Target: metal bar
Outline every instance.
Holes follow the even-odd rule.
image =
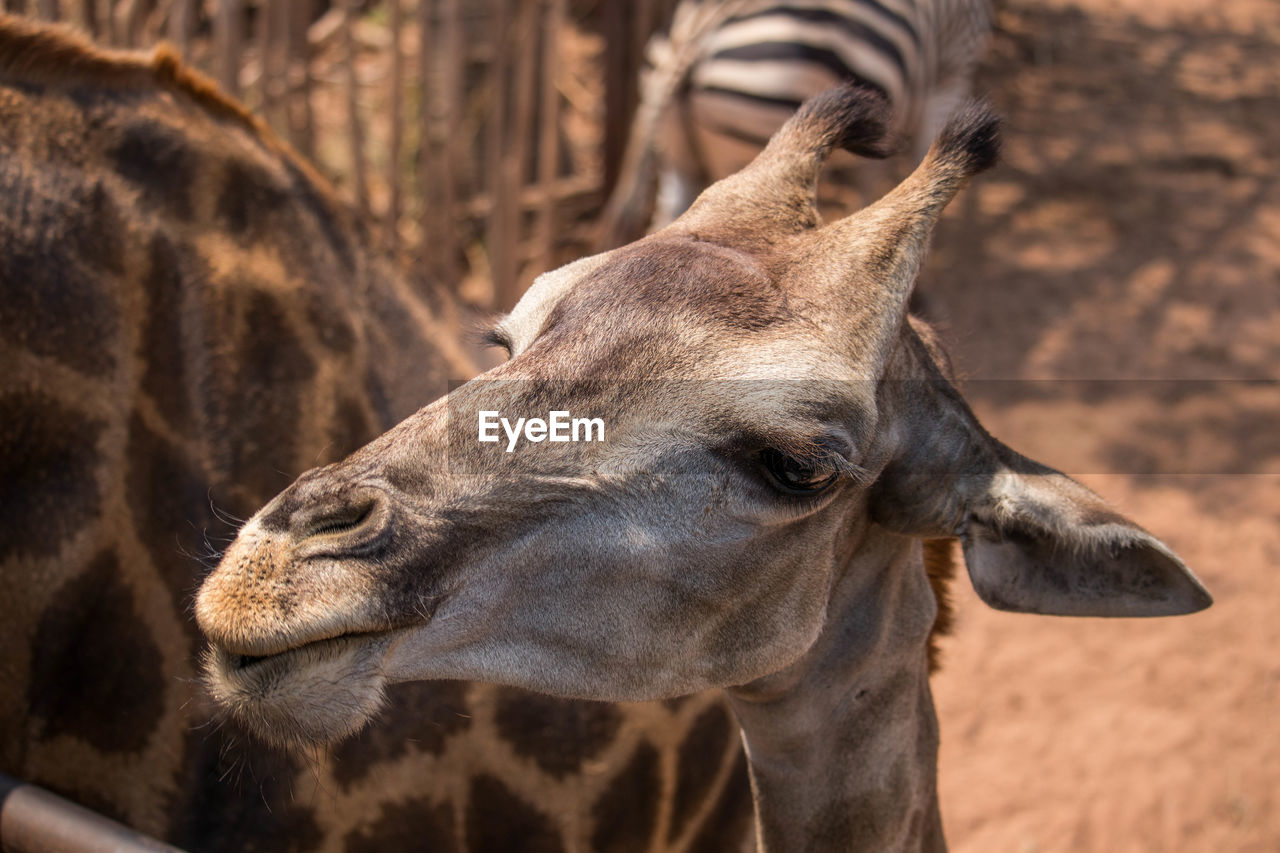
[[[7,853],[183,853],[179,849],[149,837],[36,786],[0,774],[0,847]]]

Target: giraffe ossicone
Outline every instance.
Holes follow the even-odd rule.
[[[726,690],[747,744],[762,848],[940,849],[943,845],[936,796],[937,729],[928,684],[927,646],[939,607],[922,559],[922,541],[958,537],[979,596],[997,608],[1065,615],[1150,616],[1195,612],[1211,603],[1199,581],[1168,548],[1069,477],[1018,455],[985,432],[948,379],[944,358],[929,328],[907,317],[906,305],[935,221],[947,202],[999,152],[998,120],[984,105],[972,102],[952,117],[915,173],[878,202],[834,224],[822,224],[813,203],[816,174],[833,147],[875,146],[886,126],[883,98],[849,85],[811,99],[746,169],[708,188],[681,218],[646,239],[543,275],[497,328],[511,360],[427,406],[344,461],[304,475],[252,518],[200,591],[195,613],[212,646],[206,676],[216,696],[242,721],[276,742],[337,738],[362,726],[387,682],[451,678],[492,681],[558,695],[609,700],[658,700],[717,686]],[[600,444],[548,444],[511,456],[450,430],[452,411],[607,411],[611,438]]]

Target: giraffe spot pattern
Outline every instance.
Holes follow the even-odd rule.
[[[388,373],[387,397],[393,404],[388,412],[392,423],[399,422],[439,395],[450,378],[446,373],[447,360],[433,341],[426,337],[412,314],[400,300],[392,297],[383,287],[369,294],[365,307],[370,317],[369,327],[378,333],[370,337],[370,359],[374,364],[413,365],[413,370],[402,369],[397,373]]]
[[[64,251],[69,247],[75,256],[90,259],[95,269],[122,276],[126,271],[123,248],[118,236],[125,227],[125,222],[115,201],[99,180],[95,180],[89,186],[86,199],[80,207],[81,215],[72,218],[66,225],[67,244],[62,247]]]
[[[227,479],[237,484],[260,505],[281,489],[299,473],[297,439],[302,402],[315,372],[315,364],[288,323],[284,311],[275,298],[258,290],[237,297],[244,315],[236,350],[241,356],[234,366],[231,381],[224,385],[217,401],[224,408],[218,420],[228,432],[222,439],[229,448]]]
[[[295,163],[286,161],[284,165],[291,180],[291,197],[314,217],[326,238],[326,244],[335,254],[343,273],[350,275],[356,268],[355,249],[351,241],[350,230],[360,231],[361,223],[339,221],[340,214],[333,205],[324,199],[314,184]]]
[[[115,367],[115,355],[110,348],[119,331],[119,318],[109,274],[123,271],[123,260],[118,238],[121,228],[118,208],[99,182],[90,183],[70,168],[48,167],[34,172],[14,158],[0,157],[0,306],[0,337],[37,355],[51,358],[83,374],[102,377]]]
[[[336,352],[346,354],[353,350],[355,343],[355,332],[340,308],[334,301],[334,295],[309,290],[304,296],[306,313],[308,323],[323,345]]]
[[[592,814],[596,827],[592,837],[592,848],[603,853],[640,853],[649,849],[652,835],[656,825],[662,790],[658,752],[650,743],[641,741],[631,759],[612,781],[593,807]]]
[[[314,375],[315,366],[286,320],[284,310],[276,299],[267,293],[256,290],[249,295],[246,313],[247,339],[241,342],[245,354],[241,367],[241,380],[256,382],[269,387],[279,384],[298,383],[309,379]]]
[[[156,252],[136,223],[122,223],[109,195],[88,176],[76,171],[68,186],[42,186],[38,194],[59,200],[63,207],[36,220],[16,218],[13,228],[6,219],[14,209],[19,217],[30,212],[32,195],[0,185],[0,306],[0,334],[12,343],[57,359],[84,373],[102,375],[117,364],[107,346],[120,339],[114,294],[122,289],[103,272],[124,275],[125,245],[130,247],[130,262],[140,249]],[[174,841],[191,850],[286,850],[316,849],[325,839],[311,811],[317,803],[295,804],[291,785],[301,767],[268,757],[258,744],[246,744],[241,759],[219,760],[221,749],[236,755],[240,742],[234,733],[200,727],[190,737],[203,745],[188,754],[167,756],[135,767],[134,776],[149,782],[159,769],[183,774],[187,782],[173,784]],[[124,204],[130,217],[137,210],[164,223],[191,215],[196,207],[194,165],[204,171],[210,158],[200,143],[219,142],[218,130],[210,137],[207,123],[185,126],[191,113],[185,100],[146,88],[111,90],[89,83],[71,93],[87,113],[83,122],[97,136],[92,138],[79,127],[68,127],[60,116],[48,126],[72,143],[68,155],[98,164],[101,149],[117,137],[122,141],[108,152],[108,162],[138,193],[126,191]],[[228,396],[222,388],[243,388],[239,372],[246,334],[270,341],[265,348],[281,355],[286,366],[298,348],[292,335],[286,335],[281,354],[269,322],[265,331],[254,328],[247,298],[234,304],[234,324],[217,328],[216,304],[211,312],[202,279],[198,293],[192,293],[190,260],[185,255],[180,259],[188,281],[157,279],[147,284],[160,288],[188,287],[184,302],[201,320],[210,320],[208,338],[188,339],[189,353],[208,362],[206,375],[170,379],[195,383],[188,399],[202,407],[198,414],[226,414],[220,421],[200,422],[206,428],[195,437],[213,458],[208,467],[221,483],[245,481],[227,462],[231,451],[256,426],[243,415],[263,410],[245,407],[246,396],[238,391]],[[365,235],[344,218],[342,209],[285,159],[304,204],[319,221],[319,230],[302,209],[289,212],[295,220],[271,222],[272,227],[285,228],[291,252],[281,251],[285,266],[318,287],[351,287],[353,270],[365,268]],[[202,468],[180,450],[134,423],[129,425],[131,472],[126,476],[145,477],[153,484],[146,500],[159,506],[168,497],[174,504],[169,522],[152,524],[141,536],[155,554],[183,555],[186,531],[200,530],[199,513],[208,511],[209,493],[200,481]],[[314,315],[308,305],[287,305],[289,319],[307,311],[305,322],[328,325],[316,332],[322,344],[338,352],[346,351],[349,328]],[[64,440],[64,436],[84,422],[69,410],[58,422],[50,421],[50,441],[93,450],[102,428],[95,423],[82,440]],[[300,408],[294,386],[286,381],[278,407],[263,417],[281,424],[279,433],[292,432]],[[121,125],[156,103],[182,111],[171,118],[185,125],[164,126],[162,117],[138,126]],[[266,459],[269,468],[290,468],[296,443],[290,434],[286,441],[252,459]],[[142,380],[148,394],[156,397],[162,416],[180,426],[181,417],[165,407],[179,398],[160,393],[154,377]],[[17,233],[49,236],[24,257],[5,242]],[[4,409],[0,410],[0,467],[10,462],[7,440],[16,428]],[[10,478],[0,478],[0,529],[16,517],[3,502],[10,497]],[[41,302],[23,316],[10,310],[24,297],[59,300],[52,308]],[[239,494],[231,508],[243,516],[260,504]],[[10,125],[0,122],[0,135],[33,119],[24,106]],[[92,807],[121,817],[109,804],[69,791]],[[99,782],[99,786],[124,790],[134,785],[128,780]],[[115,654],[133,649],[131,635],[122,632],[126,643],[112,645]],[[14,159],[0,154],[0,182]],[[94,187],[85,204],[66,200],[80,198],[81,186]],[[113,696],[111,706],[128,707],[129,696]],[[50,526],[42,517],[40,527],[44,541],[49,541]],[[134,713],[134,724],[144,731],[150,722]],[[9,286],[27,291],[13,299],[6,298]],[[97,513],[97,494],[90,489],[93,502],[88,518]],[[49,97],[62,98],[66,87],[58,85]],[[170,580],[186,578],[185,569],[176,569]],[[29,330],[32,315],[46,326]],[[182,365],[191,374],[206,362]],[[196,505],[194,492],[201,491],[198,512],[185,509]],[[122,182],[109,175],[107,186],[120,187]],[[137,456],[154,453],[145,467]],[[61,164],[51,172],[73,174]],[[274,429],[264,440],[274,443],[278,437]],[[221,507],[229,501],[217,498],[217,483],[212,492]],[[16,256],[26,267],[8,266]],[[321,229],[329,240],[314,241]],[[137,613],[120,609],[120,619]],[[17,317],[14,330],[3,325]],[[332,307],[332,303],[322,303],[316,312]],[[351,383],[354,394],[360,394],[357,381]],[[379,391],[385,410],[387,393]],[[51,132],[47,142],[60,144]],[[160,518],[149,507],[148,518]],[[57,466],[60,477],[68,466]]]
[[[160,652],[148,633],[130,589],[122,582],[117,556],[108,550],[96,556],[87,568],[54,591],[53,602],[40,617],[33,645],[32,673],[28,686],[28,701],[31,714],[43,721],[43,738],[73,735],[106,752],[133,752],[141,751],[162,717],[165,688]]]
[[[32,158],[24,152],[0,150],[0,185],[4,186],[6,199],[16,203],[9,215],[16,224],[25,221],[54,227],[57,240],[52,243],[68,253],[91,258],[94,266],[118,275],[126,270],[119,236],[123,225],[119,207],[98,178],[85,174],[82,162],[85,151],[84,142],[74,134],[49,130],[32,134],[28,124],[26,138],[38,137],[47,148],[43,157]],[[0,140],[2,148],[16,148],[24,144],[10,135]],[[5,123],[7,127],[21,127],[23,122],[16,120]]]
[[[454,853],[460,849],[451,809],[448,804],[433,805],[426,797],[383,804],[376,822],[352,831],[344,838],[346,853],[385,853],[418,850],[434,853]]]
[[[426,682],[409,682],[391,686],[387,691],[387,709],[382,718],[333,748],[333,774],[336,781],[345,789],[363,778],[376,766],[407,755],[412,747],[439,756],[451,737],[470,728],[471,722],[466,701],[466,681],[431,681]]]
[[[372,363],[365,372],[364,385],[366,397],[375,416],[380,431],[387,430],[404,418],[397,418],[398,411],[394,410],[385,384]],[[429,402],[424,400],[422,404]]]
[[[707,816],[688,848],[688,853],[721,853],[726,850],[738,850],[743,848],[743,843],[753,824],[754,809],[745,754],[740,751],[731,770],[728,780],[712,810]]]
[[[55,556],[65,543],[97,515],[101,500],[95,476],[97,445],[104,424],[69,409],[43,393],[23,391],[0,396],[0,498],[0,562],[17,555]]]
[[[147,549],[156,570],[168,588],[176,610],[182,614],[188,611],[196,588],[205,573],[201,559],[212,559],[216,550],[211,542],[230,536],[229,527],[214,516],[211,507],[212,498],[209,479],[198,466],[187,459],[184,453],[149,430],[136,413],[130,420],[126,454],[128,465],[126,484],[131,503],[130,508],[139,538]]]
[[[193,209],[190,193],[196,176],[198,157],[182,133],[152,120],[138,120],[120,129],[119,137],[108,153],[118,174],[141,190],[140,199],[143,205],[158,207],[160,212],[184,221],[192,219]]]
[[[583,763],[597,755],[615,739],[622,725],[622,716],[617,707],[608,703],[557,698],[511,688],[502,688],[496,697],[495,722],[500,735],[521,756],[532,759],[544,771],[558,779],[579,771]]]
[[[372,439],[377,433],[370,421],[362,404],[356,399],[344,396],[338,400],[330,431],[333,446],[332,451],[334,458],[340,458],[352,452]]]
[[[395,345],[413,344],[420,341],[422,336],[410,313],[405,310],[405,306],[386,291],[370,294],[368,309],[372,312],[375,327]]]
[[[466,818],[466,836],[468,848],[473,853],[509,853],[516,850],[526,853],[559,853],[565,849],[563,839],[551,819],[520,798],[495,776],[483,774],[472,780]]]
[[[697,717],[680,747],[678,758],[673,812],[667,840],[672,842],[683,832],[690,817],[701,807],[712,788],[732,739],[736,734],[736,726],[728,710],[722,704],[713,704]]]
[[[183,309],[184,294],[189,290],[178,249],[165,234],[157,232],[152,237],[149,249],[150,267],[142,282],[147,299],[147,308],[143,315],[142,344],[145,355],[142,388],[152,399],[163,416],[177,429],[184,429],[192,425],[190,398],[192,387],[188,373],[187,344],[189,340]],[[181,254],[189,257],[194,254],[189,249]]]
[[[354,263],[351,244],[338,231],[325,227],[331,215],[318,206],[314,190],[302,191],[290,184],[294,174],[287,167],[284,181],[277,170],[268,169],[252,158],[225,159],[223,179],[215,204],[215,224],[245,247],[252,247],[274,257],[286,271],[285,276],[308,284],[290,295],[306,314],[306,321],[324,346],[347,353],[354,344],[354,334],[344,316],[350,296]],[[271,282],[278,289],[281,281]]]
[[[244,161],[231,161],[227,163],[224,181],[217,203],[217,215],[227,227],[231,233],[239,237],[271,232],[271,218],[291,203],[286,189],[278,186],[274,179],[266,170]]]
[[[317,850],[325,837],[314,815],[315,804],[298,802],[292,782],[301,770],[297,759],[224,728],[212,733],[207,729],[195,730],[188,736],[186,752],[181,765],[186,777],[176,788],[178,794],[171,803],[173,819],[165,839],[191,853],[254,853],[300,853]]]

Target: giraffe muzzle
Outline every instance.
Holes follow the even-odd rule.
[[[199,626],[222,656],[220,666],[231,672],[248,671],[304,649],[318,650],[329,644],[358,642],[403,627],[390,621],[378,595],[382,582],[379,568],[392,548],[395,507],[385,492],[377,487],[328,485],[302,479],[247,524],[197,594],[195,610]]]
[[[281,746],[323,742],[344,736],[362,726],[380,708],[385,680],[381,663],[395,641],[394,633],[371,632],[346,634],[304,644],[279,653],[265,656],[239,655],[214,645],[207,650],[204,662],[204,681],[214,697],[231,717],[261,738]]]

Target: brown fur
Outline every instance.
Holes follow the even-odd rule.
[[[954,622],[954,608],[950,587],[956,573],[955,556],[955,539],[926,539],[922,544],[926,572],[937,604],[937,614],[930,632],[928,643],[929,672],[938,672],[942,665],[940,639],[951,634]]]
[[[0,15],[0,74],[13,78],[62,86],[79,84],[126,86],[149,90],[159,86],[183,94],[215,116],[236,121],[265,140],[274,140],[274,135],[264,123],[250,113],[238,102],[222,93],[210,78],[184,65],[173,46],[161,44],[150,52],[109,50],[98,47],[68,26],[42,24],[15,16]]]
[[[69,26],[61,24],[44,24],[0,13],[0,76],[61,86],[87,84],[95,86],[110,85],[149,91],[159,87],[189,99],[212,115],[241,125],[265,145],[294,162],[318,188],[330,191],[330,185],[306,159],[300,156],[261,119],[252,113],[241,103],[225,94],[210,77],[183,63],[180,55],[172,45],[162,42],[149,51],[125,51],[100,48]]]

